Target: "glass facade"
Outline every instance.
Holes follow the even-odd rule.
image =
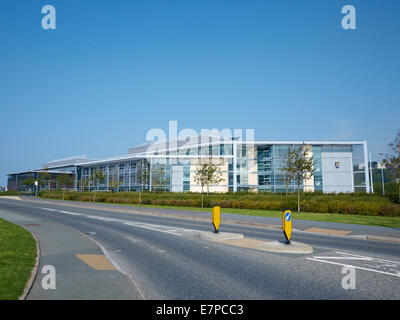
[[[318,145],[313,145],[312,148],[313,157],[314,165],[314,191],[323,191],[323,186],[322,165],[322,146]]]
[[[298,189],[295,181],[287,181],[287,177],[283,169],[285,165],[287,153],[290,147],[300,146],[300,144],[258,143],[248,144],[238,141],[224,142],[208,145],[194,145],[166,151],[163,156],[156,153],[145,158],[133,153],[132,158],[108,160],[100,160],[57,169],[59,173],[66,172],[72,175],[75,181],[71,188],[82,191],[95,190],[132,191],[147,190],[168,191],[199,192],[198,186],[194,181],[194,175],[197,169],[199,156],[215,156],[221,161],[219,166],[224,180],[210,192],[244,191],[273,192],[294,192]],[[300,182],[300,190],[323,192],[343,192],[366,191],[368,187],[366,181],[365,152],[363,143],[343,145],[323,144],[308,144],[308,151],[314,162],[314,173],[312,178]],[[9,175],[9,190],[22,189],[21,183],[27,176],[21,173]],[[53,189],[57,188],[56,174],[52,182],[44,188]],[[94,178],[100,170],[105,178],[96,180]],[[140,172],[145,177],[140,179]]]
[[[273,191],[274,181],[272,158],[272,145],[265,145],[263,146],[258,146],[256,151],[257,157],[257,164],[258,186],[258,191]]]

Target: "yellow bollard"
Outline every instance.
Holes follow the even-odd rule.
[[[284,235],[286,240],[285,244],[290,244],[290,240],[292,231],[292,214],[290,210],[285,210],[282,214],[282,227]]]
[[[220,211],[221,211],[219,206],[214,206],[212,210],[212,223],[214,227],[214,232],[217,233],[219,228],[221,218],[220,217]]]

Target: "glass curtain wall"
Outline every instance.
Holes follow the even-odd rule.
[[[354,186],[354,190],[355,192],[362,191],[366,191],[365,170],[369,168],[365,168],[364,153],[364,149],[363,145],[353,145],[352,148],[352,166],[353,172]]]
[[[322,150],[322,146],[314,145],[312,147],[314,166],[314,191],[317,191],[322,192],[323,190],[323,185],[322,166],[322,158],[321,154]]]

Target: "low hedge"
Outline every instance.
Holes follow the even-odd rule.
[[[302,193],[300,205],[302,212],[334,213],[364,215],[381,216],[400,216],[400,205],[393,203],[387,198],[376,194],[372,195],[363,193],[339,194]],[[280,211],[286,208],[297,212],[297,195],[291,194],[286,197],[285,194],[263,193],[248,193],[241,192],[237,193],[211,194],[204,196],[204,207],[220,206],[224,208],[250,209]],[[201,194],[197,193],[159,193],[143,192],[141,198],[141,204],[146,205],[174,206],[191,207],[201,207]],[[116,193],[104,192],[96,192],[96,202],[114,203],[135,204],[139,204],[139,194],[136,192],[120,192]],[[94,196],[94,192],[65,192],[65,200],[84,201],[93,201]],[[42,198],[62,199],[64,194],[60,191],[42,191],[38,193]]]
[[[0,196],[16,196],[21,195],[21,192],[17,191],[1,191],[0,194]]]

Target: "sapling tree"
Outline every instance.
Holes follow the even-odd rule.
[[[148,162],[144,160],[142,160],[137,163],[136,168],[135,176],[137,184],[139,184],[139,199],[138,203],[141,204],[141,195],[143,190],[145,186],[149,184],[150,172],[150,168]]]
[[[205,159],[199,159],[198,165],[195,171],[194,176],[194,181],[201,186],[201,194],[202,198],[201,207],[204,208],[204,187],[208,188],[207,189],[207,195],[209,192],[209,187],[214,184],[216,185],[223,181],[222,174],[220,170],[218,165],[213,162],[212,158]]]
[[[288,177],[296,182],[297,188],[298,199],[297,204],[298,213],[300,213],[300,186],[303,181],[311,178],[314,174],[314,163],[313,159],[309,155],[309,151],[307,145],[303,144],[299,146],[290,146],[285,156],[285,165],[282,169],[288,176]]]
[[[93,174],[90,178],[93,184],[94,190],[94,197],[93,202],[96,202],[96,194],[100,184],[104,183],[106,177],[104,173],[104,170],[96,168],[95,167]]]
[[[398,185],[398,194],[399,198],[398,200],[400,204],[400,129],[392,142],[388,144],[389,150],[389,152],[387,153],[383,162],[388,168],[393,169],[396,171],[397,177],[396,181]]]
[[[71,185],[72,184],[72,180],[70,176],[71,175],[69,175],[65,173],[61,173],[63,174],[59,174],[57,178],[57,185],[59,190],[61,188],[63,191],[63,201],[65,198],[65,189],[66,187]]]

